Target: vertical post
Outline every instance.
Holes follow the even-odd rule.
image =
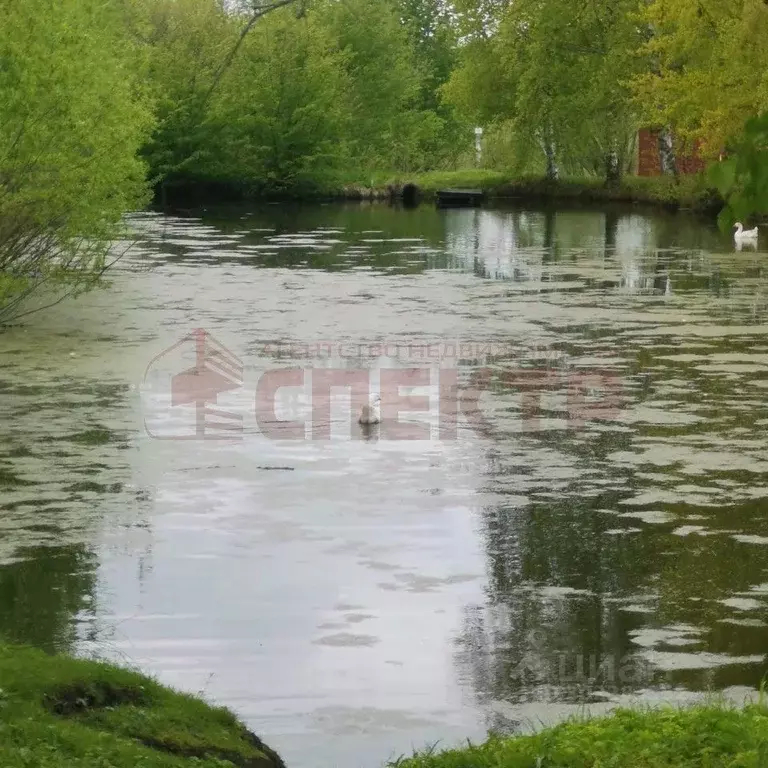
[[[205,374],[206,366],[206,339],[207,335],[204,329],[196,329],[193,333],[195,340],[196,356],[195,375],[201,377]],[[196,400],[196,434],[199,439],[204,439],[205,435],[206,415],[206,400],[201,397]]]
[[[475,140],[476,160],[476,164],[478,168],[480,167],[482,158],[482,145],[483,127],[475,127]]]

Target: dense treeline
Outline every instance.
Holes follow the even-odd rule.
[[[158,125],[152,139],[142,152],[156,181],[211,180],[246,186],[250,192],[309,191],[337,186],[346,181],[367,178],[376,170],[420,171],[456,161],[457,134],[466,131],[435,96],[449,73],[456,44],[448,20],[439,12],[423,15],[430,2],[407,0],[315,0],[307,4],[294,3],[263,17],[243,36],[253,6],[236,13],[214,0],[132,0],[132,30],[146,48],[148,81],[155,97]],[[430,0],[437,12],[437,0]]]
[[[88,289],[109,264],[108,247],[124,212],[173,187],[213,184],[247,193],[309,193],[390,175],[467,167],[474,163],[473,126],[485,127],[484,164],[511,174],[591,175],[615,185],[631,167],[638,127],[655,127],[678,144],[667,143],[666,167],[675,172],[674,150],[696,141],[707,160],[729,152],[733,159],[717,165],[716,183],[734,199],[726,215],[746,215],[763,207],[768,194],[768,164],[762,160],[767,128],[759,119],[768,103],[767,61],[768,5],[759,0],[456,0],[15,0],[0,1],[0,317],[43,281]]]

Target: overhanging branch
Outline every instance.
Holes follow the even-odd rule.
[[[270,12],[294,3],[299,0],[270,0],[269,2],[261,3],[254,0],[252,13],[242,30],[235,44],[232,49],[225,58],[221,65],[214,75],[211,85],[205,95],[202,102],[202,106],[205,106],[219,84],[223,76],[231,65],[246,37],[258,20]]]

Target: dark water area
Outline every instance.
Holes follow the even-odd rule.
[[[414,747],[482,739],[489,729],[509,733],[617,704],[691,701],[718,692],[739,702],[756,690],[768,668],[768,404],[768,251],[735,248],[713,225],[691,217],[624,210],[438,209],[331,204],[137,214],[129,220],[138,237],[104,290],[58,306],[0,335],[0,630],[12,640],[130,663],[168,683],[231,707],[294,767],[374,768]],[[412,401],[399,432],[388,420],[366,431],[355,423],[347,390],[315,385],[334,376],[365,380],[386,395],[395,379]],[[187,376],[203,354],[214,370],[212,399]],[[444,384],[454,380],[470,405],[451,422],[458,396]],[[264,382],[272,377],[284,386],[264,406]]]

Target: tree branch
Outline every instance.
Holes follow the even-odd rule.
[[[292,4],[298,0],[275,0],[266,5],[254,6],[253,12],[240,34],[237,41],[216,72],[212,82],[201,103],[201,107],[205,106],[219,84],[223,76],[231,65],[246,37],[257,21],[268,13],[285,6]]]

